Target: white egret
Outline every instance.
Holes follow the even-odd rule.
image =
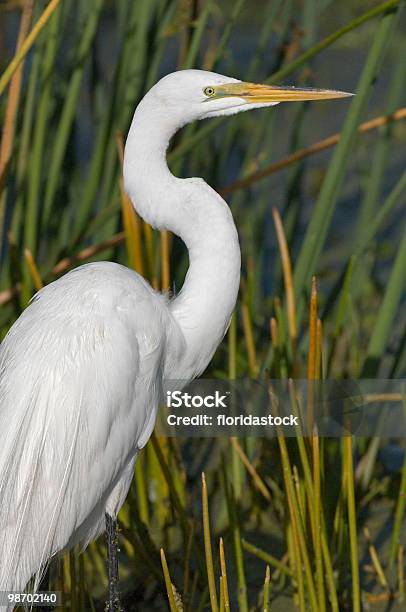
[[[0,348],[0,591],[23,590],[34,574],[36,589],[45,566],[55,555],[80,543],[83,548],[101,533],[106,524],[111,535],[109,551],[114,557],[113,540],[115,519],[127,495],[139,450],[146,444],[154,426],[163,379],[191,380],[205,370],[227,329],[236,300],[240,276],[240,251],[237,233],[230,210],[222,198],[200,178],[177,179],[168,169],[165,153],[170,139],[179,128],[191,121],[270,106],[285,101],[338,98],[347,95],[338,91],[276,87],[252,84],[210,72],[189,69],[169,74],[152,87],[137,107],[125,146],[124,171],[125,187],[139,215],[155,228],[170,230],[179,236],[188,248],[190,265],[181,292],[171,299],[154,291],[140,275],[116,263],[104,262],[82,265],[39,291],[11,328]],[[119,609],[114,558],[110,578],[109,608]]]

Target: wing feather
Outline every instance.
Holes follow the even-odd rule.
[[[162,366],[168,324],[166,303],[137,275],[119,265],[103,263],[83,266],[42,290],[13,326],[0,349],[0,559],[0,590],[23,588],[32,574],[41,570],[41,566],[56,553],[80,541],[85,545],[101,531],[108,498],[118,486],[124,473],[127,482],[139,446],[144,444],[154,422],[161,388]]]

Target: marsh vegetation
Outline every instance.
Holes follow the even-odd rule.
[[[231,327],[205,376],[213,378],[400,378],[405,375],[404,291],[406,262],[405,205],[406,191],[405,150],[406,41],[401,1],[338,2],[309,0],[217,2],[213,0],[50,0],[0,1],[0,121],[3,128],[0,152],[0,330],[3,337],[37,289],[83,262],[110,259],[134,268],[160,290],[179,289],[188,263],[184,247],[175,237],[154,231],[136,216],[121,187],[122,148],[134,108],[147,89],[163,74],[179,68],[198,67],[253,81],[333,88],[357,92],[349,103],[300,104],[190,125],[172,142],[168,157],[171,169],[178,176],[201,176],[227,198],[239,229],[243,260],[241,291]],[[358,437],[275,439],[189,439],[153,437],[139,457],[129,497],[119,517],[123,600],[126,610],[295,610],[401,610],[404,605],[404,532],[402,528],[406,490],[405,441]],[[51,587],[64,592],[62,610],[103,610],[106,588],[105,541],[101,538],[80,555],[76,550],[51,566]],[[398,463],[383,458],[388,447],[400,458]]]

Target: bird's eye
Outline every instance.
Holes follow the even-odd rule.
[[[213,87],[209,86],[205,88],[204,87],[203,92],[206,96],[211,97],[215,94],[215,89]]]

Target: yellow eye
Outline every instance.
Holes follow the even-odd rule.
[[[215,94],[215,89],[213,87],[209,86],[205,88],[204,87],[203,92],[206,96],[211,97]]]

